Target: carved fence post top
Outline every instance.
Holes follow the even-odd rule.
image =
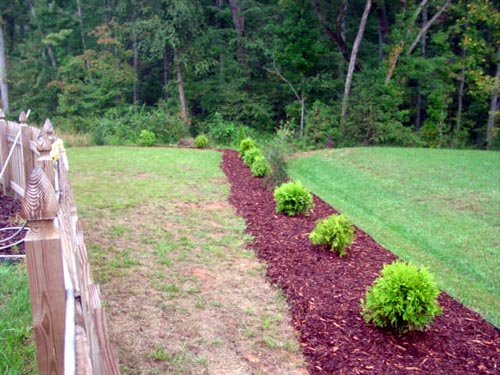
[[[4,112],[0,107],[0,120],[5,120],[6,117]]]
[[[21,216],[27,221],[51,220],[56,217],[58,209],[58,203],[56,194],[50,181],[41,168],[35,166],[26,185],[25,194],[22,201]]]
[[[42,129],[39,130],[37,138],[37,147],[38,151],[43,152],[43,151],[47,152],[51,151],[52,145],[54,141],[53,132],[53,127],[51,121],[47,118],[42,128]]]
[[[23,111],[22,111],[19,116],[19,122],[22,124],[27,124],[28,120],[28,118],[25,112]]]

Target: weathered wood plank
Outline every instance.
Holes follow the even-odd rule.
[[[37,359],[40,374],[55,375],[63,373],[65,318],[65,294],[61,244],[59,234],[54,225],[53,220],[57,212],[57,202],[54,189],[40,168],[35,168],[30,176],[22,203],[21,215],[28,223],[30,229],[25,238],[26,257],[32,305],[33,325],[37,350]]]

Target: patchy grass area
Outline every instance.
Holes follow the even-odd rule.
[[[402,258],[428,267],[435,275],[440,287],[469,307],[477,311],[498,327],[500,323],[500,233],[499,211],[500,207],[500,153],[480,151],[385,148],[356,148],[323,151],[301,155],[290,162],[290,176],[300,181],[324,200],[349,217],[358,226],[373,236],[375,240]]]
[[[5,375],[13,375],[24,374],[26,375],[37,374],[37,367],[35,355],[35,347],[31,332],[31,307],[26,270],[24,264],[14,266],[0,265],[0,374]]]
[[[219,166],[222,156],[216,151],[167,148],[100,148],[68,149],[72,185],[85,233],[95,281],[100,283],[107,311],[112,339],[117,344],[122,374],[306,374],[298,341],[290,325],[286,304],[279,290],[274,289],[265,282],[265,268],[245,246],[244,221],[237,216],[228,202],[229,185]]]

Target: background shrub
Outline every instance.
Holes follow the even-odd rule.
[[[203,135],[205,134],[201,134],[197,136],[194,141],[194,144],[196,148],[204,148],[208,147],[209,143],[207,136]]]
[[[332,251],[337,251],[341,257],[345,254],[345,248],[351,245],[354,239],[354,229],[350,221],[343,215],[336,215],[334,214],[324,219],[318,220],[314,229],[309,236],[311,242],[316,245],[329,245]]]
[[[240,142],[238,150],[241,157],[243,157],[246,151],[252,148],[256,148],[257,147],[255,141],[249,137],[247,137]]]
[[[218,112],[216,112],[211,120],[207,125],[208,130],[208,134],[211,140],[217,144],[222,145],[230,145],[237,135],[237,128],[235,124],[231,122],[225,121],[222,115]]]
[[[405,333],[412,330],[423,330],[431,323],[436,315],[440,315],[442,311],[437,301],[439,291],[432,275],[424,268],[419,268],[407,263],[397,261],[389,265],[385,265],[381,272],[381,276],[375,280],[374,284],[367,289],[366,300],[361,300],[362,314],[365,320],[374,324],[379,327],[389,328],[399,333]]]
[[[150,147],[154,145],[156,139],[155,134],[151,131],[144,129],[143,129],[140,134],[137,141],[138,145],[146,147]]]
[[[252,174],[256,177],[262,177],[266,175],[270,172],[270,167],[269,163],[264,156],[257,156],[253,162],[251,166],[251,170]]]
[[[276,202],[276,212],[282,212],[290,216],[294,216],[299,214],[308,215],[313,206],[313,201],[311,193],[298,181],[296,182],[292,181],[283,184],[274,190],[274,198]]]
[[[254,147],[253,148],[247,149],[243,155],[243,160],[246,165],[250,167],[252,167],[251,166],[257,157],[263,157],[262,153],[261,152],[258,148]]]

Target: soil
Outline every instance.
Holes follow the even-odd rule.
[[[18,218],[21,208],[21,202],[17,199],[0,193],[0,228],[8,228],[20,226]],[[24,254],[24,243],[21,243],[15,246],[4,249],[0,249],[0,255],[17,255]],[[0,247],[5,247],[10,244],[14,243],[21,239],[25,235],[25,231],[21,231],[17,236],[4,243],[5,242],[0,242]],[[4,230],[0,232],[0,240],[8,238],[15,233],[15,230]]]
[[[390,263],[397,258],[379,245],[367,234],[356,228],[356,240],[347,250],[347,255],[341,258],[336,254],[309,243],[308,236],[316,221],[337,211],[314,195],[315,206],[309,217],[290,217],[276,213],[272,192],[264,187],[261,179],[255,179],[234,150],[224,150],[222,167],[231,184],[230,202],[236,207],[238,213],[246,220],[247,231],[255,238],[251,246],[267,265],[267,275],[270,281],[282,289],[289,301],[293,326],[298,332],[310,374],[498,374],[500,370],[500,334],[499,330],[443,292],[438,299],[444,313],[437,317],[429,329],[400,336],[375,327],[365,322],[360,314],[360,300],[378,275],[384,264]]]

